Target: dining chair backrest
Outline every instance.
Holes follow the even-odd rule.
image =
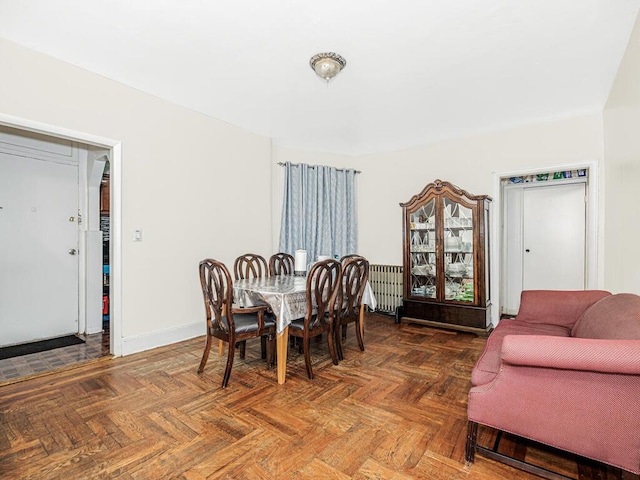
[[[236,258],[234,265],[234,275],[236,280],[248,278],[259,278],[268,276],[268,267],[265,258],[257,254],[247,253]]]
[[[271,256],[269,260],[269,272],[271,276],[280,275],[293,275],[295,266],[295,260],[293,256],[287,253],[280,252]]]
[[[338,304],[342,305],[342,315],[359,315],[360,307],[362,303],[362,298],[368,278],[369,270],[369,263],[364,257],[358,256],[351,256],[342,264],[342,286],[341,291],[342,297]]]
[[[308,275],[306,292],[307,300],[307,314],[305,318],[305,328],[313,328],[315,324],[327,314],[332,319],[335,315],[336,300],[341,283],[341,264],[337,260],[330,259],[314,263]]]
[[[232,303],[232,280],[229,271],[223,263],[210,258],[202,260],[199,264],[200,279],[204,300],[207,323],[207,328],[227,332],[234,329],[234,321],[231,307]]]
[[[348,254],[343,256],[340,258],[340,262],[344,267],[345,262],[351,258],[365,258],[363,257],[362,257],[358,254]]]

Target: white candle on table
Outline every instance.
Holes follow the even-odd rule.
[[[295,264],[294,269],[296,275],[306,275],[307,254],[307,250],[295,250]]]

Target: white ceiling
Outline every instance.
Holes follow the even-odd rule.
[[[0,0],[0,36],[9,40],[256,133],[272,137],[275,144],[334,153],[361,154],[405,148],[459,135],[603,109],[640,7],[640,0],[327,0],[323,1],[283,0]],[[347,59],[347,66],[328,86],[316,76],[307,63],[312,54],[333,50]]]

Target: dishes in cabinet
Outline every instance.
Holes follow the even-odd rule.
[[[473,283],[463,283],[460,288],[457,295],[456,294],[455,300],[468,302],[472,302],[475,300],[474,291],[474,287]]]
[[[453,262],[455,263],[450,263],[446,268],[446,273],[452,275],[456,275],[460,276],[464,275],[467,271],[467,266],[465,263],[461,262]]]
[[[422,244],[422,241],[418,232],[413,232],[411,238],[411,243],[413,247],[414,247],[418,246]]]
[[[445,298],[446,300],[450,300],[455,299],[455,298],[458,294],[460,290],[460,285],[454,282],[446,282],[445,287]]]
[[[464,217],[453,217],[449,218],[446,218],[444,224],[445,228],[466,228],[472,226],[472,220]]]
[[[443,240],[445,240],[445,250],[459,250],[461,247],[461,239],[462,238],[453,236],[451,237],[447,237]]]
[[[421,275],[425,276],[434,274],[434,270],[433,266],[428,264],[423,264],[425,265],[416,265],[412,267],[412,274],[417,275]]]
[[[411,251],[414,252],[427,252],[431,253],[435,251],[435,249],[433,245],[429,245],[424,244],[420,245],[412,245]]]

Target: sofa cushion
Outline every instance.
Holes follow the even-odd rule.
[[[600,339],[640,339],[640,296],[633,294],[623,293],[609,296],[600,300],[587,309],[573,326],[571,333],[573,337]]]
[[[540,335],[568,337],[570,334],[570,329],[564,326],[524,322],[517,319],[505,319],[500,321],[487,340],[484,351],[473,369],[471,376],[471,381],[473,386],[485,384],[493,380],[499,371],[501,362],[501,350],[503,338],[507,335]]]
[[[531,323],[539,323],[555,325],[562,325],[570,329],[584,312],[592,305],[604,297],[611,296],[610,292],[599,290],[569,291],[535,290],[524,290],[521,294],[521,300],[517,319]]]

